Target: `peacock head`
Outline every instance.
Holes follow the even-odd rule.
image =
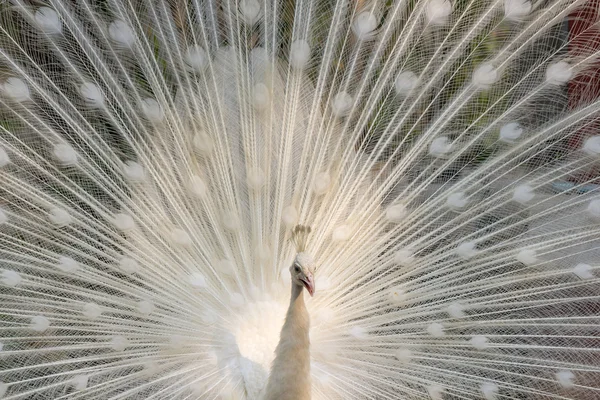
[[[311,296],[314,296],[315,287],[313,274],[315,273],[315,268],[313,258],[306,252],[307,238],[311,231],[310,226],[297,225],[292,231],[292,236],[291,238],[296,248],[297,254],[290,268],[290,272],[293,284],[305,287]]]
[[[313,261],[311,256],[304,252],[299,252],[296,256],[292,265],[290,268],[290,273],[292,277],[292,283],[306,288],[309,294],[313,296],[315,291],[314,274],[315,270]]]

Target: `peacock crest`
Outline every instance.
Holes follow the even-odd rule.
[[[311,226],[297,225],[292,229],[291,239],[295,247],[297,253],[302,253],[306,251],[308,238],[311,231]]]

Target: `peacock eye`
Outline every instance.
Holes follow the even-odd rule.
[[[300,266],[298,264],[294,264],[294,268],[295,272],[300,272],[301,270]]]

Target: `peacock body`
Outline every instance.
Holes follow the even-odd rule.
[[[305,247],[314,260],[315,296],[303,298],[310,321],[310,376],[297,376],[311,399],[600,399],[600,270],[600,117],[598,1],[568,0],[267,1],[247,0],[53,0],[37,1],[11,0],[0,5],[0,399],[256,399],[263,395],[290,300],[290,269],[297,252],[289,239],[297,223],[313,227]]]

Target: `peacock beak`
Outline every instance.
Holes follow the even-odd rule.
[[[309,274],[306,275],[305,279],[301,279],[305,287],[309,293],[311,297],[314,295],[315,287],[313,276],[310,272]]]

